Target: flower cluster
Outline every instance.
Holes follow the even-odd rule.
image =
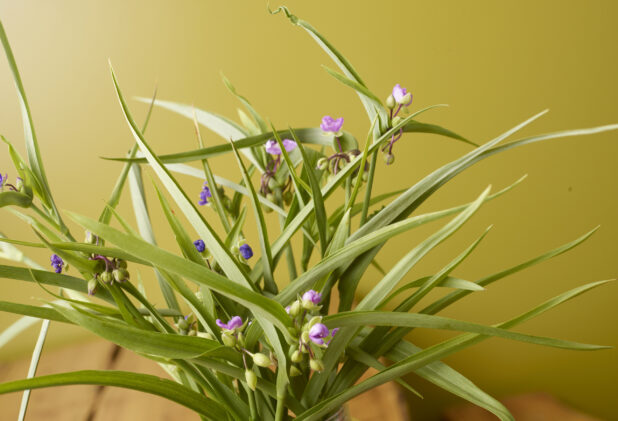
[[[390,115],[391,127],[395,126],[400,123],[401,118],[398,114],[403,110],[407,112],[407,107],[411,105],[413,97],[411,93],[409,92],[399,84],[396,84],[393,88],[391,95],[390,94],[386,101],[386,105],[390,111]],[[401,137],[403,133],[403,129],[400,129],[398,134],[391,137],[391,140],[381,149],[385,154],[384,159],[387,165],[394,163],[394,156],[392,152],[393,146]]]
[[[95,273],[93,278],[88,282],[88,293],[93,296],[98,285],[98,281],[101,281],[107,284],[111,285],[115,282],[124,282],[130,280],[130,275],[127,269],[127,263],[125,260],[117,258],[110,258],[97,254],[93,254],[88,258],[91,260],[99,261],[104,263],[104,270]]]
[[[270,139],[264,145],[266,151],[270,156],[264,172],[261,178],[260,193],[272,202],[276,202],[280,203],[282,200],[289,204],[292,197],[290,176],[284,181],[279,180],[277,176],[282,163],[281,157],[282,153],[281,147],[276,140]],[[299,145],[293,140],[284,138],[281,142],[286,152],[292,152]],[[265,208],[266,211],[270,211],[270,208]]]
[[[323,296],[318,292],[314,290],[309,290],[287,307],[286,310],[293,319],[293,327],[289,331],[296,340],[294,344],[290,346],[290,358],[293,364],[290,370],[290,375],[294,376],[302,374],[302,364],[305,360],[305,355],[308,355],[310,369],[318,372],[323,370],[322,355],[325,349],[337,332],[339,328],[335,328],[330,331],[326,325],[322,323],[322,318],[319,314],[322,307],[320,304]]]
[[[330,116],[323,116],[320,127],[324,135],[334,136],[337,147],[337,151],[331,156],[319,159],[317,163],[317,169],[323,170],[327,170],[330,176],[334,176],[350,162],[351,160],[360,155],[360,151],[356,149],[344,151],[341,142],[341,138],[343,134],[342,128],[344,121],[343,117],[335,119]],[[370,167],[366,163],[363,174],[363,180],[366,180],[367,176],[367,172]],[[356,170],[351,177],[355,177],[359,170]],[[356,177],[351,180],[355,181]]]

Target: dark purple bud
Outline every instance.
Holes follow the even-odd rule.
[[[193,242],[193,245],[194,243],[196,249],[199,253],[203,253],[205,250],[205,244],[203,240],[201,239],[199,239]]]
[[[250,259],[253,255],[253,252],[251,248],[248,244],[244,244],[239,247],[239,249],[240,255],[246,260]]]
[[[203,187],[200,193],[200,199],[198,203],[200,205],[205,205],[209,203],[208,198],[212,197],[211,191],[207,185],[207,182],[204,182]]]
[[[51,263],[51,266],[55,268],[54,269],[55,273],[61,273],[64,265],[64,262],[61,257],[53,253],[50,259]]]

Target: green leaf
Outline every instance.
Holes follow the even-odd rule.
[[[411,121],[403,127],[403,131],[407,133],[427,133],[439,135],[449,137],[477,147],[480,145],[470,141],[463,137],[449,130],[437,125],[419,122],[417,121]]]
[[[41,328],[40,333],[35,346],[31,360],[30,366],[28,372],[27,379],[31,379],[35,376],[38,365],[47,334],[49,328],[50,320],[44,320]],[[24,391],[20,407],[20,411],[18,417],[18,421],[23,421],[25,418],[30,395],[30,390],[28,389]]]
[[[24,208],[28,208],[32,203],[32,197],[22,193],[14,191],[8,191],[0,193],[0,208],[7,206],[16,206]]]
[[[3,301],[0,301],[0,311],[41,319],[45,319],[55,321],[73,324],[72,322],[53,309],[45,306],[41,307],[22,304]]]
[[[350,399],[368,390],[399,377],[409,372],[441,359],[453,353],[477,343],[488,337],[483,335],[468,333],[453,338],[430,347],[386,368],[386,369],[364,381],[338,394],[325,399],[297,417],[296,421],[314,421],[341,405]],[[570,299],[591,289],[604,284],[609,281],[599,281],[579,287],[558,296],[513,319],[495,326],[499,328],[508,329],[542,313]]]
[[[481,291],[485,289],[476,283],[461,279],[449,276],[445,276],[434,286],[439,287],[450,288],[473,291]],[[389,302],[397,296],[410,289],[420,287],[424,284],[435,276],[425,276],[409,283],[401,287],[395,291],[380,304],[377,308],[382,308]]]
[[[211,420],[218,421],[226,419],[227,414],[224,408],[217,402],[198,393],[192,391],[172,381],[155,376],[131,372],[113,371],[103,371],[86,370],[42,376],[31,379],[13,381],[0,384],[0,394],[15,392],[23,390],[68,385],[87,384],[105,386],[112,386],[135,390],[159,396],[184,406]]]
[[[266,123],[262,117],[257,112],[246,98],[239,94],[237,92],[235,88],[227,78],[221,73],[222,78],[224,83],[227,88],[245,107],[249,112],[253,118],[260,128],[261,132],[268,132],[268,127]]]

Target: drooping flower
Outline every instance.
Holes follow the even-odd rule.
[[[205,205],[209,203],[208,198],[212,197],[212,195],[209,187],[207,186],[207,182],[204,182],[203,187],[200,193],[200,199],[198,203],[200,205]]]
[[[265,147],[266,151],[270,154],[275,155],[281,155],[282,151],[277,141],[272,139],[271,139],[266,142]],[[287,152],[291,152],[293,150],[297,147],[297,143],[293,140],[287,139],[282,139],[282,143],[284,147]]]
[[[324,324],[320,323],[316,323],[310,328],[309,333],[309,337],[311,341],[318,345],[323,345],[324,341],[323,338],[329,337],[329,330]]]
[[[240,316],[234,316],[227,322],[229,323],[223,323],[220,319],[216,319],[216,323],[221,329],[230,330],[230,331],[238,328],[242,326],[243,322]]]
[[[303,301],[307,300],[312,302],[314,304],[319,304],[322,298],[322,294],[314,290],[309,290],[303,294],[302,299]]]
[[[199,253],[201,253],[205,251],[205,244],[203,240],[202,239],[197,239],[199,240],[195,240],[193,243],[196,249]]]
[[[51,263],[51,266],[55,267],[54,268],[55,273],[61,274],[64,263],[63,259],[59,256],[53,253],[50,259]]]
[[[253,252],[251,248],[248,244],[242,244],[239,248],[240,255],[246,260],[250,259],[253,255]]]
[[[324,116],[321,123],[320,127],[323,132],[336,136],[341,136],[341,129],[343,125],[344,121],[343,117],[338,118],[334,119],[330,116]]]
[[[400,84],[397,84],[393,87],[392,94],[397,104],[405,106],[409,106],[412,102],[412,94],[408,92],[406,88],[402,88]]]

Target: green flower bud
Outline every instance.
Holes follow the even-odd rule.
[[[290,359],[292,362],[299,363],[303,361],[303,355],[301,351],[297,350],[293,352],[290,358]]]
[[[317,169],[321,170],[325,170],[328,166],[328,159],[326,158],[320,158],[317,162],[317,166],[316,164]]]
[[[98,281],[94,278],[92,278],[88,283],[88,295],[94,295],[98,286]]]
[[[297,300],[290,305],[290,309],[289,313],[292,317],[296,317],[297,316],[301,313],[302,310],[301,303]]]
[[[412,99],[412,94],[408,92],[408,93],[405,94],[401,100],[401,102],[400,103],[405,105],[410,103]]]
[[[291,204],[293,197],[292,191],[288,190],[283,194],[283,200],[285,204],[289,206]]]
[[[272,362],[269,357],[264,354],[260,353],[256,353],[254,354],[253,355],[253,362],[257,365],[261,367],[269,367],[272,363]]]
[[[362,179],[362,181],[366,182],[368,178],[368,172],[366,171],[364,171],[361,177]]]
[[[399,124],[402,120],[402,118],[398,116],[395,116],[392,120],[392,125],[393,127]]]
[[[298,350],[298,346],[296,344],[293,344],[289,347],[288,352],[288,356],[292,356],[294,352]]]
[[[388,109],[392,109],[395,107],[396,103],[395,99],[394,99],[393,95],[389,95],[386,100],[385,102],[386,106]]]
[[[242,332],[238,332],[237,334],[237,338],[238,342],[241,346],[245,346],[245,337],[243,333]]]
[[[386,165],[390,165],[394,162],[395,158],[393,154],[389,153],[385,155],[384,156],[384,160],[386,164]]]
[[[269,213],[273,212],[273,209],[270,207],[263,204],[262,205],[262,211],[265,213]]]
[[[266,195],[266,199],[271,202],[274,202],[275,200],[275,195],[273,193],[269,193]]]
[[[178,321],[177,326],[178,328],[185,331],[189,329],[190,328],[190,324],[186,319],[182,318]]]
[[[129,280],[130,276],[128,271],[122,268],[118,268],[113,270],[112,274],[115,281],[122,282]]]
[[[302,375],[302,373],[296,366],[292,365],[289,372],[290,377],[294,377]]]
[[[301,335],[301,339],[303,343],[308,343],[310,339],[308,331],[303,331],[303,333]],[[304,348],[303,349],[304,351]]]
[[[127,267],[127,262],[125,260],[119,259],[118,259],[116,263],[116,265],[119,269],[120,268],[126,269]]]
[[[268,182],[268,188],[272,190],[274,190],[280,186],[279,182],[273,177],[271,177]]]
[[[255,391],[257,383],[257,377],[255,373],[251,370],[247,369],[245,372],[245,379],[247,384],[251,390]]]
[[[311,359],[310,362],[310,368],[314,371],[320,372],[324,370],[324,366],[323,362],[319,359]]]
[[[85,239],[84,242],[88,244],[97,244],[98,240],[98,237],[94,234],[89,231],[86,231]]]
[[[321,322],[322,320],[322,316],[316,316],[312,317],[306,327],[308,330],[316,324]]]
[[[111,272],[110,272],[104,271],[106,272],[102,272],[99,276],[102,282],[109,284],[110,283],[114,280],[114,278]]]
[[[197,336],[202,338],[211,340],[215,340],[215,336],[208,332],[204,332],[198,331],[197,334]]]
[[[15,184],[14,184],[17,191],[22,192],[24,186],[23,181],[21,177],[16,177],[16,179]],[[26,192],[30,194],[31,196],[31,192]]]
[[[222,341],[224,344],[225,345],[231,347],[235,347],[237,342],[237,339],[233,336],[226,332],[223,332],[221,336]]]

